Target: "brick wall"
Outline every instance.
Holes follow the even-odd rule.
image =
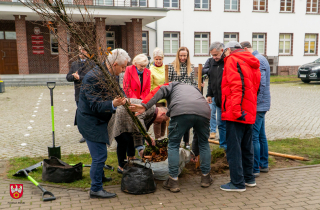
[[[282,76],[289,75],[297,75],[298,70],[299,66],[278,66],[278,75]]]
[[[121,25],[121,48],[122,48],[127,51],[127,40],[126,42],[127,38],[127,29],[126,25]]]
[[[50,43],[50,37],[49,30],[46,26],[41,26],[40,22],[35,23],[33,22],[27,22],[27,41],[28,47],[29,69],[29,73],[32,74],[53,73],[59,73],[59,59],[57,54],[51,54]],[[34,35],[34,27],[38,27],[40,28],[41,34],[39,35],[43,35],[44,45],[44,54],[42,55],[34,55],[32,51],[32,41],[31,36]]]
[[[121,26],[116,26],[106,25],[105,28],[106,31],[114,31],[115,33],[115,48],[123,48],[122,45],[122,33]]]
[[[19,15],[15,15],[15,24],[16,38],[17,48],[18,62],[19,74],[29,74],[28,55],[27,51],[28,51],[27,43],[26,30],[26,24],[25,17],[27,16]]]
[[[132,19],[133,37],[133,51],[135,57],[137,55],[143,53],[142,44],[142,19]]]
[[[128,53],[132,60],[134,57],[134,49],[133,45],[134,41],[133,32],[133,26],[132,22],[126,22],[126,27],[127,31],[126,36],[126,43],[127,51]]]

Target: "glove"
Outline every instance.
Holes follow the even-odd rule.
[[[242,112],[242,116],[237,119],[238,120],[242,121],[246,121],[245,118],[245,116],[248,114],[243,111]]]

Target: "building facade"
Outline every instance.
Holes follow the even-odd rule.
[[[0,0],[0,74],[32,74],[55,73],[66,74],[69,70],[71,55],[63,51],[56,38],[39,18],[37,14],[16,0]],[[95,36],[104,42],[106,47],[117,48],[122,48],[126,50],[132,58],[136,55],[146,51],[146,44],[143,44],[143,36],[147,36],[148,32],[143,32],[143,27],[150,23],[160,19],[166,16],[168,9],[162,8],[157,8],[154,3],[147,0],[86,0],[85,2],[94,18],[95,30],[87,36]],[[69,43],[69,38],[67,32],[61,27],[57,26],[55,29],[59,37],[64,40],[64,43]],[[74,3],[73,0],[65,0],[66,7],[71,11]],[[73,19],[81,21],[81,14],[73,13]]]
[[[148,54],[152,55],[153,49],[157,46],[164,49],[165,57],[164,62],[167,64],[173,61],[178,48],[185,45],[190,50],[191,62],[196,65],[201,63],[202,65],[209,57],[209,47],[211,42],[218,41],[226,43],[233,40],[241,42],[244,41],[250,41],[255,49],[268,58],[272,68],[272,74],[286,75],[296,74],[299,66],[306,63],[314,61],[318,58],[319,29],[320,21],[320,0],[158,0],[156,5],[170,9],[166,17],[162,19],[149,24],[143,28],[149,34],[150,44]]]

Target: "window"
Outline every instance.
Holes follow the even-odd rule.
[[[0,39],[4,39],[4,31],[0,31]]]
[[[15,40],[16,38],[16,32],[5,31],[5,39]]]
[[[56,35],[57,29],[55,28],[54,30],[55,32],[50,31],[50,44],[51,54],[58,54],[58,50],[59,46],[57,37]]]
[[[96,1],[96,5],[111,6],[113,6],[113,0],[96,0],[95,3]]]
[[[306,34],[305,37],[305,43],[304,47],[305,45],[304,52],[306,54],[314,54],[314,55],[316,54],[317,34]]]
[[[131,6],[136,7],[147,7],[147,0],[131,0]]]
[[[308,13],[318,13],[318,1],[320,0],[307,0],[307,4],[306,11]]]
[[[293,0],[281,0],[280,9],[281,12],[293,12]]]
[[[165,8],[170,8],[179,9],[179,0],[164,0],[163,3]]]
[[[266,1],[268,0],[253,0],[253,11],[266,11]]]
[[[148,32],[142,32],[142,48],[143,52],[145,55],[149,55],[148,40]]]
[[[238,0],[225,0],[225,11],[238,11]]]
[[[231,41],[238,41],[238,34],[236,33],[225,33],[224,36],[224,44],[225,44]]]
[[[209,10],[209,0],[195,0],[195,9]]]
[[[164,54],[169,55],[175,55],[179,48],[179,33],[164,33]]]
[[[208,55],[209,51],[209,33],[195,33],[195,55]]]
[[[107,31],[106,34],[107,48],[110,47],[111,47],[112,50],[115,49],[115,35],[114,31]]]
[[[279,45],[279,54],[286,55],[291,55],[291,46],[292,38],[292,34],[280,34]]]
[[[64,4],[73,4],[73,0],[62,0]]]
[[[260,54],[265,54],[265,34],[253,34],[252,41],[252,46],[253,50],[257,50]]]

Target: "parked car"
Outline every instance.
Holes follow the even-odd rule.
[[[308,83],[311,81],[320,81],[320,58],[319,58],[313,62],[305,64],[299,67],[298,72],[298,78],[300,78],[304,83]]]

